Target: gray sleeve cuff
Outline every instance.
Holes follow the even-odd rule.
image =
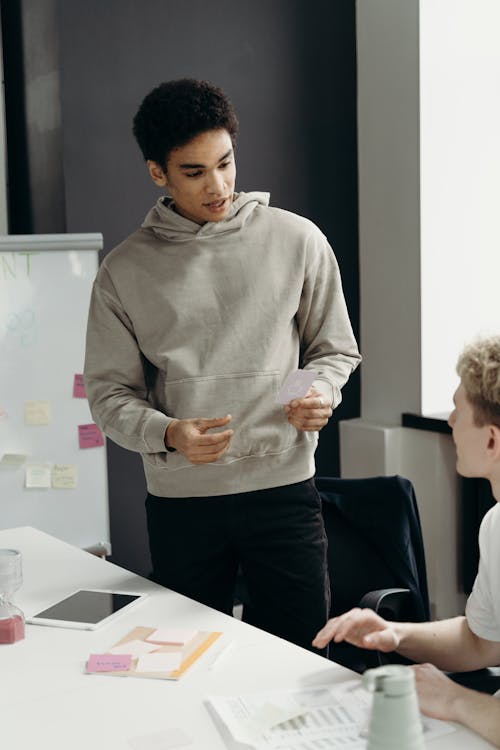
[[[341,403],[342,399],[341,390],[337,386],[333,386],[330,382],[322,379],[318,379],[313,382],[313,387],[323,395],[331,404],[333,409],[334,409]]]
[[[162,453],[166,452],[165,439],[164,440],[167,427],[174,420],[161,412],[157,411],[147,420],[144,431],[144,440],[146,447],[146,452],[151,453]]]

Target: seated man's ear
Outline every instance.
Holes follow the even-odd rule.
[[[167,178],[165,173],[163,169],[157,162],[151,160],[147,160],[147,165],[150,175],[154,183],[159,187],[163,187],[167,185]]]
[[[496,461],[500,462],[500,427],[494,425],[490,425],[488,429],[489,430],[488,437],[488,442],[487,449],[492,459]]]

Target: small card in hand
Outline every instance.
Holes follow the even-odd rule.
[[[307,370],[298,369],[291,372],[286,378],[279,391],[276,399],[277,403],[286,404],[295,399],[300,399],[305,397],[310,387],[317,376],[317,371],[309,369]]]

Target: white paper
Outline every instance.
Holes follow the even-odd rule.
[[[317,371],[309,369],[307,370],[298,369],[289,373],[281,387],[276,398],[276,402],[282,404],[287,404],[293,400],[305,397],[310,387],[317,376]]]
[[[366,731],[372,696],[361,684],[360,680],[356,679],[339,685],[317,687],[300,690],[272,692],[232,697],[211,697],[209,703],[226,726],[235,741],[248,744],[256,750],[316,750],[320,747],[325,750],[366,750]],[[425,741],[454,730],[454,726],[423,717]]]
[[[209,670],[218,670],[224,664],[225,664],[229,654],[229,652],[232,652],[232,641],[228,641],[221,644],[221,646],[215,654],[211,661],[209,662],[208,667]]]
[[[163,645],[177,645],[182,646],[184,645],[194,638],[198,631],[196,630],[179,629],[171,628],[159,628],[149,635],[145,640],[148,642]]]
[[[176,670],[181,666],[182,656],[180,652],[172,652],[168,653],[150,653],[139,656],[136,668],[136,672],[170,672]]]
[[[51,488],[51,466],[48,464],[27,464],[25,468],[25,487],[29,489],[34,488]]]
[[[114,654],[125,654],[130,655],[133,657],[137,657],[154,651],[160,648],[156,645],[150,644],[137,640],[132,640],[110,649],[107,653]]]

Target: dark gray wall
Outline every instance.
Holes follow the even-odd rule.
[[[58,0],[3,0],[1,4],[2,34],[4,65],[7,152],[9,232],[13,234],[65,232],[65,219],[61,111],[59,85],[59,69],[57,7]]]
[[[212,79],[232,97],[240,119],[237,189],[271,191],[271,203],[307,216],[317,223],[331,240],[340,264],[350,313],[356,332],[358,327],[358,272],[355,53],[355,3],[351,0],[255,0],[251,4],[226,0],[58,0],[58,15],[65,202],[67,232],[103,232],[106,252],[137,227],[157,196],[131,134],[131,120],[144,95],[161,81],[184,76]],[[142,574],[149,571],[143,502],[145,489],[139,457],[108,442],[111,527],[114,561]],[[317,455],[318,473],[334,475],[338,472],[337,419],[359,415],[359,373],[344,388],[344,401],[332,423],[322,433]],[[52,15],[54,0],[19,0],[25,15],[30,8],[43,6]],[[36,43],[25,34],[24,45]],[[42,231],[65,231],[60,226]],[[36,203],[38,197],[31,191],[30,199]],[[28,132],[37,125],[28,121]],[[37,37],[38,50],[44,45]]]

